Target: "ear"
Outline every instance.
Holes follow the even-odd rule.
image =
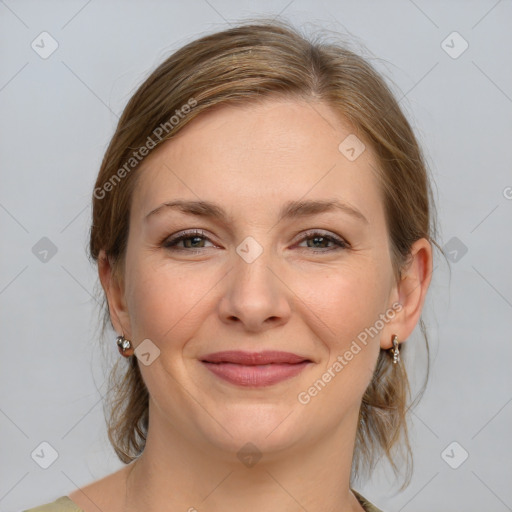
[[[103,249],[99,252],[98,261],[98,269],[100,281],[107,297],[111,321],[115,329],[118,334],[124,334],[128,339],[131,335],[131,329],[129,317],[124,296],[124,283],[119,281],[114,275],[110,260]]]
[[[410,258],[405,269],[403,269],[401,281],[396,284],[391,295],[400,304],[402,308],[386,326],[381,339],[381,349],[388,349],[392,347],[392,335],[397,334],[399,342],[405,341],[411,334],[419,321],[426,295],[430,284],[432,273],[432,246],[426,238],[420,238],[411,247]]]

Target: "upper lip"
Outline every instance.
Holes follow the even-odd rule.
[[[279,351],[267,351],[257,352],[235,351],[231,350],[212,353],[201,358],[201,361],[213,363],[231,363],[245,365],[255,365],[276,364],[285,363],[294,364],[312,360],[294,353]]]

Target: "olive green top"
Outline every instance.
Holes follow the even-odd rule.
[[[53,502],[45,504],[32,508],[22,511],[23,512],[83,512],[83,510],[76,505],[68,496],[62,496]]]
[[[23,512],[85,512],[80,508],[67,496],[62,496],[53,502],[22,511]],[[352,491],[365,511],[366,512],[383,512],[376,507],[354,490],[352,488]]]

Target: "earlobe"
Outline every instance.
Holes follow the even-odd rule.
[[[401,279],[397,286],[396,291],[401,308],[395,319],[389,324],[381,339],[381,348],[386,349],[391,348],[392,344],[393,335],[397,335],[401,342],[406,341],[413,331],[419,321],[427,292],[430,284],[432,272],[432,246],[426,238],[422,238],[413,243],[411,250],[410,257],[406,267],[403,270]]]

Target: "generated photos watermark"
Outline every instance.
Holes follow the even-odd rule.
[[[305,405],[309,403],[313,397],[317,396],[319,392],[323,390],[330,381],[337,376],[362,349],[361,344],[365,346],[368,344],[369,337],[373,339],[385,326],[390,321],[395,317],[396,313],[400,312],[403,308],[402,304],[396,302],[384,312],[380,314],[378,320],[376,320],[372,326],[366,328],[358,334],[357,338],[353,340],[350,346],[342,355],[338,355],[335,362],[306,390],[299,393],[297,397],[299,403]]]
[[[162,123],[152,131],[152,135],[147,137],[146,143],[133,152],[130,158],[100,187],[95,188],[93,194],[96,199],[103,199],[107,193],[112,191],[117,184],[148,155],[151,150],[155,148],[158,143],[169,133],[173,130],[186,115],[190,113],[191,109],[198,105],[196,98],[190,98],[186,104],[175,110],[175,114],[170,117],[166,122]]]

